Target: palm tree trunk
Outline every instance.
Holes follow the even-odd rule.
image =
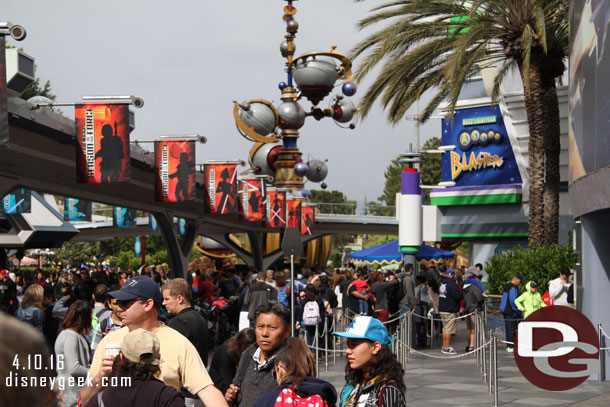
[[[545,93],[543,83],[543,73],[532,55],[529,70],[525,71],[521,63],[519,65],[523,82],[529,79],[530,86],[529,91],[525,88],[524,94],[525,104],[528,119],[529,131],[528,153],[529,157],[529,220],[528,224],[529,230],[529,241],[530,247],[537,247],[544,244],[545,227],[544,206],[545,167],[544,136],[546,132],[546,125],[548,121],[543,107],[545,102]]]
[[[559,194],[560,180],[559,165],[561,145],[560,144],[560,129],[559,106],[555,82],[553,80],[552,85],[544,88],[544,105],[546,121],[546,130],[544,136],[545,165],[544,208],[544,222],[545,226],[544,245],[549,246],[558,242],[559,226]]]

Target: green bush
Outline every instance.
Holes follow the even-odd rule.
[[[520,273],[523,277],[522,286],[529,281],[535,281],[538,287],[538,291],[542,294],[547,290],[547,286],[549,281],[558,277],[561,269],[565,268],[569,269],[574,268],[577,260],[577,256],[573,251],[572,247],[565,247],[555,244],[549,247],[541,247],[533,249],[529,248],[517,247],[508,251],[504,254],[492,257],[486,264],[485,269],[489,273],[488,284],[490,294],[501,294],[503,290],[503,286],[509,282],[516,273]]]

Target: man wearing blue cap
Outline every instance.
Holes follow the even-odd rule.
[[[499,310],[502,312],[505,322],[505,329],[507,346],[506,348],[507,352],[513,352],[513,346],[516,328],[517,317],[519,312],[515,301],[519,296],[519,292],[518,288],[522,281],[522,277],[518,272],[506,286],[505,284]]]
[[[454,280],[455,270],[450,268],[441,272],[441,279],[439,287],[439,313],[441,318],[443,329],[442,333],[443,341],[441,352],[445,354],[456,354],[457,352],[450,346],[451,342],[451,338],[457,331],[457,319],[460,309],[460,302],[463,298],[463,293]]]
[[[158,321],[158,315],[163,299],[159,286],[151,279],[145,276],[136,276],[125,282],[120,290],[108,293],[109,296],[116,299],[119,307],[119,315],[125,327],[119,330],[111,332],[101,341],[96,349],[88,376],[93,386],[87,384],[81,391],[82,404],[85,405],[91,396],[103,389],[104,379],[111,373],[114,356],[106,355],[106,345],[122,344],[124,338],[129,332],[139,328],[155,333],[159,340],[161,358],[159,379],[168,385],[180,390],[183,385],[189,392],[200,398],[205,405],[210,406],[228,407],[224,396],[213,384],[197,350],[186,337],[175,330]]]
[[[387,407],[406,406],[406,401],[404,394],[406,388],[404,380],[404,369],[396,357],[389,348],[390,340],[386,327],[378,319],[368,316],[359,316],[354,319],[346,332],[333,332],[334,335],[347,338],[347,344],[346,355],[347,359],[346,374],[347,382],[341,393],[339,407],[373,406]]]

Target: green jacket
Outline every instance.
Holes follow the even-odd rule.
[[[546,306],[546,305],[542,300],[540,293],[537,292],[533,293],[530,286],[532,282],[531,281],[526,284],[526,292],[520,295],[515,301],[517,308],[524,313],[524,319],[528,317],[530,314],[539,309]]]

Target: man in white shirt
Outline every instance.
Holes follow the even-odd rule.
[[[567,269],[561,269],[559,277],[555,279],[550,281],[549,286],[549,294],[554,301],[554,305],[572,306],[567,301],[568,294],[568,290],[571,284],[570,279],[571,271]]]

